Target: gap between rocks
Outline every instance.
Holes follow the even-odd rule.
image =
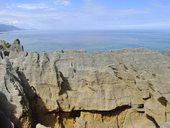
[[[61,107],[59,103],[59,102],[55,101],[58,103],[58,109],[51,111],[50,111],[46,108],[44,103],[41,98],[41,97],[38,96],[36,92],[36,89],[30,85],[29,84],[25,75],[25,74],[18,69],[17,71],[16,71],[19,78],[19,81],[27,98],[29,102],[29,106],[31,114],[31,120],[32,120],[31,124],[31,128],[35,128],[37,123],[39,123],[47,127],[49,127],[53,128],[58,120],[59,126],[61,128],[65,128],[64,123],[64,119],[75,119],[81,116],[81,112],[85,112],[93,114],[101,114],[102,117],[108,116],[106,117],[111,117],[115,116],[115,117],[124,111],[131,108],[131,106],[127,105],[119,106],[116,108],[112,110],[74,110],[74,108],[70,111],[64,111]],[[156,128],[159,128],[159,126],[155,120],[151,117],[148,115],[147,114],[147,118],[153,122],[155,124]]]
[[[56,117],[58,117],[58,121],[59,121],[60,128],[65,128],[64,124],[63,120],[64,122],[64,119],[72,119],[76,120],[75,119],[80,117],[81,116],[81,112],[84,112],[94,114],[99,114],[103,117],[107,117],[105,116],[110,117],[115,116],[115,117],[121,113],[122,112],[126,110],[132,108],[128,105],[126,105],[120,106],[112,110],[79,110],[65,111],[61,108],[59,102],[58,104],[59,108],[56,110],[52,111],[46,114],[55,114]]]
[[[56,120],[54,116],[52,115],[48,116],[48,120],[47,118],[45,122],[43,118],[45,118],[44,115],[46,113],[48,113],[48,109],[46,108],[44,103],[41,98],[37,95],[36,90],[33,86],[29,85],[28,81],[24,73],[18,70],[16,71],[20,80],[20,83],[23,88],[23,90],[25,94],[27,99],[28,99],[29,105],[31,116],[31,128],[35,128],[36,126],[36,124],[40,123],[48,127],[54,127],[54,126],[56,122]]]
[[[101,114],[102,117],[106,116],[110,116],[109,117],[120,115],[119,114],[127,109],[128,109],[132,108],[128,105],[120,106],[112,110],[91,110],[79,110],[65,111],[63,110],[58,102],[58,109],[51,111],[50,111],[46,108],[44,103],[41,98],[37,95],[35,88],[31,86],[28,82],[26,77],[25,74],[18,69],[17,71],[16,71],[19,78],[19,80],[18,80],[23,88],[23,90],[29,102],[29,106],[31,115],[31,128],[35,128],[37,123],[39,123],[47,127],[49,127],[53,128],[55,125],[58,118],[58,121],[60,128],[65,128],[63,120],[66,119],[75,119],[81,116],[81,112],[85,112],[95,114]]]

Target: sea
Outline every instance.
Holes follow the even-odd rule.
[[[83,50],[91,52],[96,51],[109,51],[114,49],[131,48],[146,48],[151,49],[157,51],[161,51],[170,50],[170,30],[116,30],[73,30],[62,31],[42,30],[18,30],[16,31],[1,32],[0,35],[0,40],[5,40],[11,43],[16,39],[20,39],[21,43],[26,51],[35,51],[39,52],[44,51],[48,51],[69,50]]]

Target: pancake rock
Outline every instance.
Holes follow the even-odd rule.
[[[166,55],[146,49],[129,49],[115,50],[107,52],[99,52],[91,53],[80,51],[44,52],[39,53],[35,52],[24,52],[19,43],[16,46],[22,49],[18,50],[11,49],[8,56],[2,56],[0,60],[0,68],[1,72],[0,79],[0,92],[5,97],[0,104],[0,109],[11,123],[18,127],[34,128],[39,126],[54,128],[136,128],[158,128],[170,120],[170,79],[170,57]]]

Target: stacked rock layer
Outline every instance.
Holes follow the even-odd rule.
[[[5,50],[1,50],[0,65],[0,120],[3,119],[8,123],[10,127],[23,128],[29,128],[42,127],[40,126],[55,128],[157,128],[170,120],[170,57],[166,54],[155,52],[148,49],[129,49],[115,50],[108,52],[99,52],[91,53],[80,51],[44,52],[39,53],[35,52],[24,52],[19,43],[15,42],[16,50],[10,50],[8,55],[3,54]]]

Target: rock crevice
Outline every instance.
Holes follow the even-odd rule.
[[[11,45],[1,40],[0,59],[0,96],[0,122],[4,119],[10,127],[21,128],[29,128],[42,127],[40,126],[55,128],[111,128],[155,128],[159,127],[170,120],[170,80],[169,82],[170,72],[169,68],[170,62],[170,58],[166,55],[146,49],[125,49],[106,52],[86,53],[88,52],[76,51],[53,52],[47,53],[43,52],[39,53],[33,52],[24,52],[19,40],[15,40],[15,42]]]

